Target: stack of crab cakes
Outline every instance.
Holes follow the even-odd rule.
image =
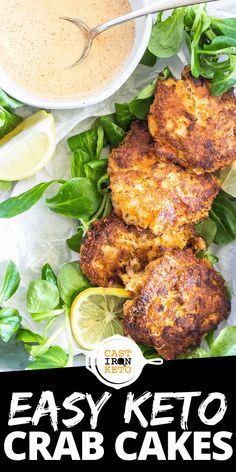
[[[93,224],[83,240],[80,255],[81,268],[92,284],[105,287],[123,285],[130,293],[133,298],[125,303],[123,323],[125,334],[132,337],[135,341],[153,346],[166,359],[172,359],[198,346],[204,336],[228,316],[230,309],[224,281],[208,260],[199,257],[198,252],[206,249],[205,242],[196,234],[195,225],[207,218],[212,204],[220,189],[220,184],[214,172],[230,164],[236,157],[236,101],[232,90],[218,98],[211,96],[209,80],[192,78],[189,68],[185,68],[181,80],[168,79],[164,81],[158,79],[154,103],[151,107],[148,122],[133,122],[130,130],[120,147],[111,151],[108,168],[113,209],[109,216]]]

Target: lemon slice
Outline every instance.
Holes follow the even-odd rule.
[[[42,169],[54,153],[56,145],[56,134],[53,115],[44,111],[39,111],[21,122],[16,128],[5,136],[0,141],[0,180],[9,181],[15,181],[24,179],[36,174],[40,170]]]
[[[84,291],[78,295],[72,305],[71,309],[70,318],[72,331],[75,339],[81,348],[89,350],[95,349],[98,344],[105,339],[116,334],[123,334],[123,330],[120,318],[123,314],[123,304],[130,296],[129,292],[118,288],[91,288]]]
[[[232,165],[221,171],[220,176],[221,184],[221,188],[226,192],[234,197],[236,197],[236,161],[234,161]]]

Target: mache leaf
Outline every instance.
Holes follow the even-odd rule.
[[[152,33],[148,48],[151,53],[157,57],[162,58],[168,58],[176,54],[180,47],[183,35],[184,29],[184,24],[185,8],[176,8],[173,12],[168,18],[163,21],[159,16],[157,21],[152,30]]]
[[[60,295],[65,304],[70,307],[75,297],[82,291],[91,286],[88,280],[82,272],[80,266],[78,262],[73,262],[71,263],[65,263],[61,268],[58,275],[58,284]]]
[[[13,335],[18,331],[22,319],[17,309],[9,307],[5,307],[5,308],[0,309],[0,338],[6,343],[10,340]]]
[[[74,235],[66,241],[69,248],[74,251],[78,253],[80,253],[80,249],[83,236],[84,236],[84,232],[83,228],[80,227]]]
[[[2,286],[0,293],[0,305],[11,298],[17,290],[19,286],[20,282],[20,275],[18,270],[17,267],[13,261],[9,261],[6,270]]]
[[[16,216],[25,212],[35,205],[40,199],[48,188],[50,186],[54,183],[61,183],[61,181],[51,181],[45,182],[39,184],[25,192],[15,197],[12,197],[0,203],[0,218],[12,218]]]
[[[102,197],[97,190],[96,182],[92,181],[85,177],[83,178],[75,178],[68,181],[61,187],[56,195],[51,198],[46,199],[47,204],[50,209],[55,212],[68,217],[78,219],[86,217],[87,218],[94,214],[98,209],[101,202]]]
[[[53,310],[58,306],[60,300],[58,288],[53,284],[45,280],[39,280],[35,280],[31,281],[28,287],[26,299],[27,299],[27,310],[31,313],[35,314],[38,313],[42,313]]]
[[[62,368],[66,367],[68,358],[68,356],[63,349],[58,346],[55,346],[50,348],[47,352],[40,356],[36,359],[28,364],[25,370],[53,369],[51,368]]]
[[[44,340],[44,338],[40,335],[27,329],[21,328],[20,328],[17,333],[16,338],[17,341],[21,341],[25,343],[35,343],[39,344],[43,342]]]
[[[49,263],[46,263],[42,268],[41,272],[42,280],[44,280],[56,286],[57,286],[57,278],[52,268]]]

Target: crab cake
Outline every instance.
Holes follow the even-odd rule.
[[[108,217],[102,219],[94,223],[91,230],[88,231],[82,243],[80,253],[80,263],[82,271],[94,285],[106,287],[113,284],[122,284],[119,275],[130,269],[135,272],[141,270],[147,265],[149,261],[157,257],[160,252],[159,248],[155,245],[155,236],[148,230],[142,230],[134,226],[127,226],[123,220],[111,213]]]
[[[219,190],[218,180],[210,174],[200,175],[190,174],[179,166],[169,162],[160,162],[155,152],[147,127],[143,124],[135,122],[123,145],[113,150],[109,158],[109,167],[110,185],[112,193],[112,202],[116,215],[123,218],[127,225],[135,225],[145,229],[150,229],[155,235],[164,237],[168,239],[174,238],[181,231],[183,226],[196,223],[207,217],[213,201]]]
[[[158,353],[168,360],[186,352],[198,346],[203,336],[210,331],[216,328],[218,324],[228,316],[230,307],[226,294],[224,281],[206,259],[198,259],[190,249],[182,251],[178,250],[167,253],[149,264],[144,271],[131,277],[124,276],[127,290],[134,293],[134,299],[125,303],[123,323],[126,335],[132,337],[136,342],[154,346]]]
[[[213,172],[231,164],[236,158],[236,99],[232,90],[220,96],[212,96],[210,82],[202,78],[196,79],[190,74],[190,68],[186,67],[182,74],[182,80],[175,80],[171,78],[165,81],[158,80],[156,95],[150,110],[149,121],[149,129],[155,140],[155,149],[159,156],[179,164],[192,172],[199,174],[207,172]]]
[[[158,238],[149,230],[143,230],[133,226],[127,226],[123,221],[112,213],[107,217],[102,219],[94,223],[82,242],[80,254],[80,262],[82,271],[94,285],[106,287],[113,284],[122,285],[121,277],[124,272],[133,273],[142,270],[152,260],[160,255],[164,250],[160,245],[162,241]],[[205,243],[196,233],[193,227],[185,227],[180,236],[176,235],[176,241],[178,245],[190,246],[198,250],[205,248]]]
[[[154,148],[154,141],[148,129],[147,122],[141,121],[133,121],[131,125],[131,131],[126,136],[120,147],[114,149],[108,159],[109,169],[109,173],[112,175],[117,173],[125,172],[128,170],[142,171],[150,169],[155,164],[159,161]]]

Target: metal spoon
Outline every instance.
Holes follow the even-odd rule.
[[[137,18],[162,11],[167,10],[174,8],[180,7],[184,7],[192,5],[211,2],[217,0],[159,0],[151,5],[135,11],[133,11],[125,15],[109,21],[103,24],[99,25],[94,28],[91,28],[81,20],[79,18],[67,17],[61,17],[61,19],[68,21],[72,23],[78,27],[84,34],[85,38],[85,44],[84,49],[79,59],[75,63],[70,66],[71,68],[76,66],[82,62],[88,55],[91,49],[94,40],[98,35],[112,27]]]

